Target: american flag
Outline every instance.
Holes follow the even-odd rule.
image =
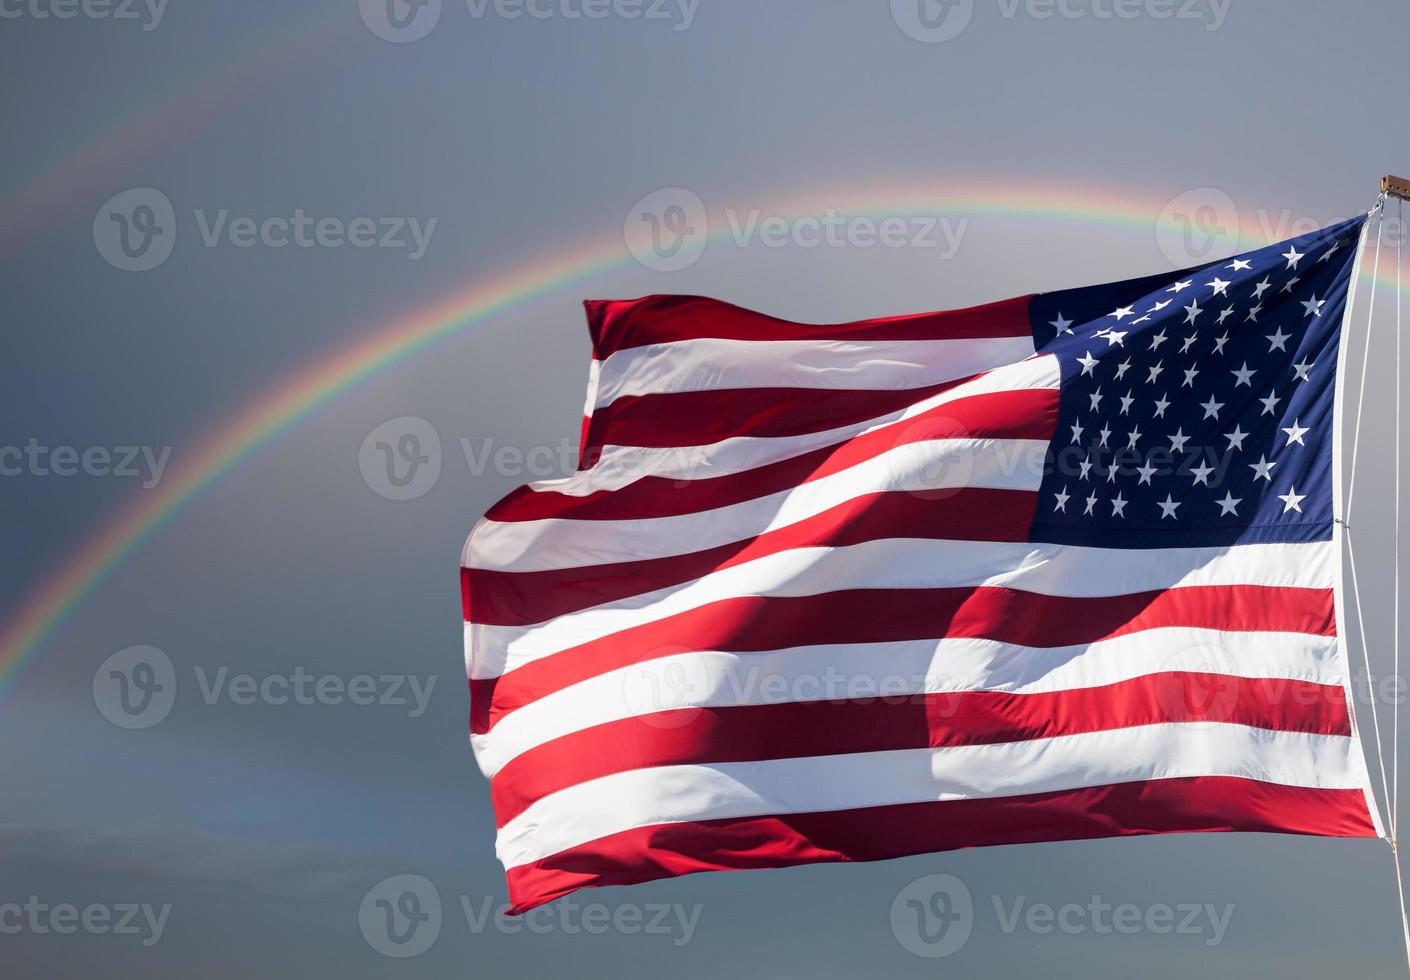
[[[593,350],[580,468],[571,478],[523,487],[492,508],[466,541],[462,574],[473,749],[490,787],[513,908],[521,912],[583,887],[632,883],[695,872],[879,859],[972,846],[1191,831],[1262,831],[1337,836],[1381,834],[1351,705],[1348,665],[1337,635],[1340,571],[1335,443],[1339,340],[1364,217],[1280,244],[1178,273],[1018,298],[977,308],[825,326],[791,323],[704,298],[671,296],[587,303]]]

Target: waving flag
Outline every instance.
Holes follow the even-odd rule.
[[[877,859],[970,846],[1190,831],[1265,831],[1336,836],[1379,835],[1337,633],[1340,569],[1334,441],[1340,329],[1364,219],[1182,273],[1013,299],[972,309],[828,326],[794,324],[697,297],[587,303],[594,352],[579,471],[566,480],[523,487],[495,506],[468,537],[462,564],[473,748],[491,788],[512,903],[519,912],[585,886],[630,883],[699,871]]]

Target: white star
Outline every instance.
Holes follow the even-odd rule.
[[[1099,388],[1095,392],[1089,395],[1091,411],[1095,412],[1099,411],[1100,403],[1103,397]]]
[[[1305,427],[1300,427],[1298,420],[1295,420],[1292,427],[1286,427],[1281,430],[1287,434],[1287,441],[1286,445],[1297,444],[1305,446],[1303,439],[1304,435],[1311,430]]]
[[[1124,396],[1120,396],[1121,406],[1118,414],[1125,415],[1129,414],[1134,398],[1128,390],[1128,394]]]
[[[1099,432],[1100,439],[1099,444],[1102,447],[1107,447],[1111,431],[1108,427],[1104,426]]]
[[[1316,317],[1321,315],[1321,307],[1327,303],[1325,299],[1318,300],[1314,293],[1312,299],[1301,302],[1305,309],[1306,316],[1311,317]]]
[[[1257,322],[1258,316],[1262,310],[1262,304],[1255,304],[1249,311],[1247,316],[1245,322]]]
[[[1215,468],[1208,465],[1206,461],[1201,461],[1200,467],[1193,468],[1190,472],[1196,484],[1201,484],[1208,485],[1208,479],[1210,475],[1215,472]]]
[[[1125,517],[1124,508],[1127,502],[1119,492],[1118,495],[1112,500],[1113,512],[1113,517]]]
[[[1109,315],[1115,317],[1119,321],[1134,314],[1133,308],[1129,307],[1119,307]]]
[[[1227,333],[1215,340],[1215,354],[1222,354],[1224,346],[1227,344],[1230,338]]]
[[[1228,287],[1231,283],[1221,279],[1216,275],[1215,281],[1205,284],[1213,289],[1212,296],[1225,295]]]
[[[1158,470],[1147,459],[1143,465],[1136,470],[1141,475],[1137,485],[1149,485],[1151,482],[1151,478]]]
[[[1319,264],[1322,262],[1326,262],[1332,255],[1340,249],[1342,243],[1340,241],[1336,241],[1328,248],[1318,260]]]
[[[1139,428],[1134,428],[1128,435],[1128,449],[1134,449],[1138,441],[1142,434]]]
[[[1187,352],[1193,344],[1197,342],[1198,337],[1197,336],[1191,336],[1185,339],[1184,343],[1181,349],[1182,354]]]
[[[1235,307],[1231,306],[1220,312],[1216,325],[1222,325],[1225,319],[1226,319],[1235,312]]]
[[[1191,305],[1184,308],[1187,315],[1186,324],[1193,323],[1199,314],[1204,311],[1198,305],[1196,300],[1192,300]]]
[[[1093,465],[1090,458],[1082,460],[1079,464],[1081,471],[1079,475],[1079,478],[1084,480],[1089,478],[1089,473]]]
[[[1148,384],[1154,383],[1163,371],[1163,360],[1151,368],[1149,370]]]
[[[1263,454],[1259,463],[1249,465],[1255,471],[1254,480],[1263,479],[1271,483],[1271,470],[1277,465],[1277,461],[1271,462],[1266,459],[1266,454]]]
[[[1127,360],[1118,365],[1115,377],[1117,381],[1122,379],[1131,366],[1131,362],[1129,358]]]
[[[1159,349],[1157,348],[1168,338],[1164,330],[1152,337],[1151,350]]]
[[[1253,300],[1258,300],[1267,289],[1271,287],[1271,282],[1269,277],[1265,276],[1265,278],[1255,286],[1255,292],[1253,296]]]
[[[1225,404],[1216,402],[1213,393],[1209,398],[1208,402],[1200,404],[1205,411],[1204,419],[1208,419],[1213,418],[1217,420],[1219,408],[1220,410]]]
[[[1242,502],[1242,498],[1233,498],[1231,492],[1226,492],[1226,497],[1221,501],[1215,501],[1221,508],[1221,516],[1233,515],[1237,516],[1237,506]]]
[[[1251,261],[1240,259],[1235,259],[1227,268],[1236,271],[1246,270],[1251,268]]]
[[[1286,342],[1293,335],[1283,333],[1280,327],[1275,329],[1275,334],[1266,336],[1270,343],[1270,353],[1275,350],[1281,350],[1286,352]]]
[[[1072,334],[1071,326],[1073,321],[1069,319],[1064,319],[1063,314],[1059,311],[1056,319],[1050,322],[1050,326],[1054,327],[1057,335],[1068,334]]]
[[[1300,502],[1308,495],[1298,495],[1295,491],[1295,487],[1290,486],[1289,492],[1284,495],[1278,495],[1278,499],[1282,500],[1285,505],[1284,513],[1291,511],[1301,512]]]
[[[1175,518],[1177,509],[1181,502],[1174,501],[1171,495],[1167,493],[1167,497],[1165,501],[1156,503],[1162,508],[1161,519],[1168,518]]]
[[[1240,427],[1236,425],[1235,430],[1225,437],[1230,443],[1229,449],[1242,451],[1244,441],[1247,437],[1248,433],[1243,432]]]
[[[1094,491],[1086,500],[1086,506],[1084,511],[1084,515],[1089,515],[1093,514],[1093,510],[1098,499],[1096,494]]]
[[[1066,505],[1070,497],[1065,486],[1062,491],[1055,495],[1056,499],[1055,506],[1056,511],[1065,512]]]
[[[1288,262],[1287,269],[1295,269],[1300,259],[1304,257],[1304,253],[1297,253],[1295,246],[1290,246],[1289,253],[1282,253],[1282,255]]]
[[[1192,367],[1185,371],[1185,378],[1182,387],[1192,387],[1194,379],[1198,373],[1198,368]]]
[[[1280,291],[1280,293],[1290,293],[1300,281],[1300,277],[1294,276],[1284,285]]]
[[[1184,435],[1182,427],[1177,429],[1177,433],[1171,436],[1171,453],[1179,453],[1184,451],[1185,444],[1188,442],[1190,437]]]
[[[1083,366],[1082,375],[1084,376],[1091,373],[1099,361],[1090,354],[1089,350],[1083,357],[1075,359]]]
[[[1080,441],[1084,428],[1079,421],[1071,425],[1072,439],[1072,443],[1077,443]]]
[[[1251,386],[1251,378],[1255,372],[1249,368],[1245,361],[1242,368],[1231,372],[1235,377],[1235,387],[1243,385]]]
[[[1108,342],[1109,346],[1116,345],[1124,346],[1124,338],[1128,332],[1108,331],[1104,334]]]
[[[1155,417],[1159,418],[1163,418],[1166,410],[1171,403],[1162,396],[1160,399],[1155,402]]]
[[[1270,393],[1268,397],[1258,400],[1264,405],[1264,409],[1261,415],[1266,414],[1274,414],[1277,404],[1280,400],[1280,396]]]
[[[1158,301],[1151,309],[1149,312],[1157,312],[1169,306],[1172,301]]]
[[[1292,366],[1295,372],[1295,381],[1306,381],[1310,380],[1309,373],[1312,368],[1315,367],[1315,363],[1308,362],[1304,359],[1303,361]]]
[[[1174,284],[1168,289],[1165,291],[1173,293],[1177,293],[1192,285],[1192,280],[1187,280],[1185,281],[1179,281]]]

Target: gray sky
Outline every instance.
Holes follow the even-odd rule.
[[[8,355],[0,359],[0,447],[140,448],[133,477],[27,463],[0,479],[0,617],[7,620],[121,514],[167,492],[228,419],[359,342],[479,287],[528,284],[505,308],[376,373],[302,417],[216,480],[79,603],[0,702],[0,903],[97,906],[132,928],[0,934],[0,957],[18,976],[271,977],[714,976],[1009,976],[1037,966],[1053,977],[1404,975],[1389,852],[1384,843],[1253,836],[1199,836],[983,849],[862,866],[714,875],[583,893],[516,932],[480,909],[505,900],[487,788],[468,750],[456,565],[463,536],[488,506],[521,481],[553,475],[576,438],[588,352],[580,300],[658,292],[705,293],[788,318],[831,321],[967,305],[1022,293],[1161,271],[1365,210],[1381,172],[1410,169],[1410,138],[1393,122],[1410,7],[1392,2],[1031,0],[935,4],[924,21],[909,0],[731,0],[601,5],[602,19],[578,16],[583,0],[541,0],[520,18],[506,4],[445,0],[424,38],[397,34],[374,3],[178,0],[106,7],[60,0],[1,0],[0,307]],[[1364,429],[1357,528],[1375,670],[1389,674],[1390,294],[1384,294]],[[946,959],[917,958],[892,928],[891,904],[911,881],[940,872],[961,878],[974,900],[973,936]],[[443,904],[439,936],[416,958],[384,957],[358,913],[370,890],[393,875],[422,875]],[[623,230],[643,197],[672,187],[671,203],[700,201],[713,236],[696,260],[673,272],[636,261]],[[360,449],[377,426],[408,415],[426,421],[442,444],[440,477],[415,499],[393,500]],[[157,647],[171,664],[174,701],[161,721],[136,731],[109,722],[108,658],[138,644]],[[396,704],[242,702],[236,674],[276,683],[297,671],[345,687],[364,675]],[[797,219],[828,214],[905,219],[906,243],[804,246]],[[1196,908],[1189,932],[1103,930],[1092,904]],[[133,252],[153,222],[176,235],[163,262],[132,272],[109,201],[130,188],[153,189],[124,214]],[[1030,927],[1030,908],[1086,907],[1069,932]],[[602,935],[582,930],[581,908],[598,903],[620,919]],[[267,218],[309,218],[303,247]],[[766,218],[787,220],[781,245],[763,236]]]

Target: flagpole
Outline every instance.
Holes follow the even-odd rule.
[[[1375,710],[1375,688],[1370,686],[1372,701],[1372,717],[1376,732],[1377,755],[1382,774],[1383,791],[1387,794],[1386,804],[1389,833],[1381,832],[1390,847],[1395,875],[1400,921],[1406,952],[1407,969],[1410,969],[1410,918],[1407,914],[1406,892],[1399,854],[1396,828],[1398,785],[1398,702],[1392,704],[1393,722],[1392,768],[1390,780],[1386,778],[1384,752],[1380,744],[1380,732]],[[1394,579],[1398,587],[1394,596],[1394,647],[1397,672],[1399,657],[1399,482],[1401,450],[1399,432],[1401,298],[1399,294],[1401,271],[1401,247],[1397,238],[1396,263],[1396,395],[1397,405],[1395,457],[1396,483],[1396,537],[1393,545]],[[1383,228],[1385,202],[1392,196],[1399,203],[1410,199],[1410,180],[1387,174],[1380,179],[1380,197],[1370,210],[1358,245],[1344,326],[1351,326],[1353,304],[1371,217],[1380,220],[1378,225],[1376,273],[1379,267],[1380,232]],[[1371,672],[1354,555],[1350,534],[1349,496],[1346,500],[1349,509],[1335,522],[1334,537],[1345,537],[1348,559],[1352,566],[1353,587],[1356,591],[1358,621],[1368,684],[1371,685]],[[1356,443],[1359,443],[1360,405],[1364,400],[1374,317],[1374,300],[1377,275],[1373,274],[1370,284],[1371,295],[1368,305],[1366,337],[1358,402]],[[1338,449],[1335,479],[1340,502],[1341,457]],[[1347,360],[1343,356],[1338,371],[1338,387],[1344,392],[1341,382],[1341,372]],[[1338,438],[1336,442],[1339,448],[1341,426],[1337,426]],[[1352,467],[1354,471],[1356,455],[1353,450]],[[1355,475],[1353,471],[1350,484],[1354,487]],[[1338,623],[1346,622],[1339,614]]]

